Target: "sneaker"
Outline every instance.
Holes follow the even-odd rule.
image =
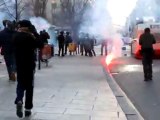
[[[16,110],[17,108],[16,113],[19,118],[21,118],[23,117],[23,112],[22,103],[23,102],[19,101],[16,106]]]
[[[31,110],[26,109],[25,112],[25,117],[30,117],[32,113]]]

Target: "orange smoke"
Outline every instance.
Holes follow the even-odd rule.
[[[105,61],[107,65],[111,65],[110,64],[114,58],[114,55],[113,54],[109,54],[108,56],[107,54]]]

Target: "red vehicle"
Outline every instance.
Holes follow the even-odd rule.
[[[159,60],[160,56],[160,23],[142,23],[144,24],[140,24],[136,25],[134,30],[132,34],[133,38],[133,39],[131,43],[131,53],[135,58],[139,59],[143,58],[142,57],[140,53],[141,47],[139,44],[139,38],[142,33],[143,33],[145,28],[150,28],[151,32],[154,36],[156,40],[156,44],[153,45],[154,51],[155,51],[154,56],[154,58],[158,58]]]

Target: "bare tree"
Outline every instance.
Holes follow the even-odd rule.
[[[46,16],[45,17],[46,13],[46,8],[48,1],[49,0],[31,0],[33,7],[33,11],[35,16],[40,16],[45,18]]]
[[[1,8],[4,4],[5,5],[4,1],[2,0],[0,0],[0,6]]]
[[[63,15],[64,18],[66,18],[62,20],[66,20],[66,23],[71,26],[72,29],[74,33],[75,36],[75,38],[78,31],[79,25],[80,25],[84,14],[87,8],[90,7],[92,1],[93,3],[93,0],[92,0],[60,0],[61,8]]]
[[[15,1],[11,0],[1,0],[0,5],[0,11],[4,12],[9,16],[17,21],[20,19],[25,9],[26,8],[30,5],[24,0],[13,0]]]

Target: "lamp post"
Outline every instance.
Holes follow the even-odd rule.
[[[52,0],[51,3],[52,6],[51,7],[52,19],[53,22],[55,22],[55,17],[54,19],[55,11],[55,10],[57,6],[56,0]]]
[[[15,0],[15,16],[16,14],[15,18],[17,22],[19,18],[18,11],[18,2],[19,1]]]

